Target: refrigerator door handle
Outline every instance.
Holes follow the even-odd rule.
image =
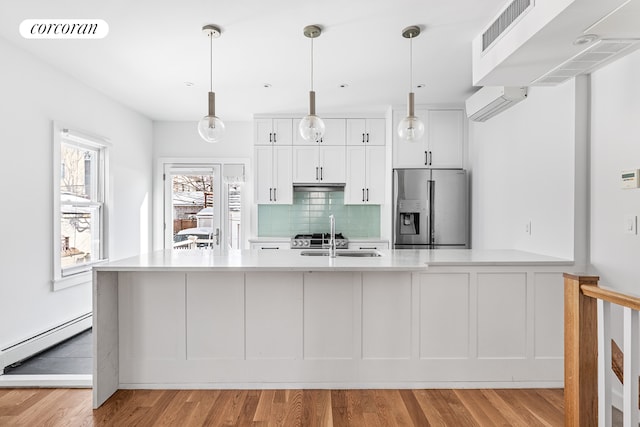
[[[430,245],[436,245],[435,239],[434,220],[434,202],[435,184],[435,180],[429,180],[427,188],[428,190],[428,200],[429,208],[428,206],[429,214],[428,222],[429,233],[427,237]]]

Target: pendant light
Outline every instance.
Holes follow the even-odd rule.
[[[201,119],[198,124],[198,131],[201,137],[207,142],[212,143],[216,143],[221,141],[225,130],[225,125],[215,114],[215,94],[212,89],[213,85],[212,69],[213,65],[212,54],[212,40],[220,36],[221,32],[219,28],[213,25],[206,25],[201,28],[203,32],[210,40],[210,90],[208,94],[208,114]]]
[[[408,142],[416,142],[420,140],[424,134],[424,125],[420,119],[415,116],[414,105],[413,80],[412,44],[414,38],[420,34],[420,28],[417,26],[409,26],[402,31],[402,37],[410,39],[410,70],[409,89],[407,115],[399,124],[398,129],[398,134],[401,139]]]
[[[299,131],[302,138],[307,141],[318,141],[323,137],[325,130],[325,125],[322,119],[316,115],[315,106],[315,92],[313,89],[313,39],[319,37],[321,33],[321,27],[314,25],[309,25],[304,28],[303,33],[305,36],[311,39],[311,89],[309,93],[309,114],[301,119],[299,126]]]

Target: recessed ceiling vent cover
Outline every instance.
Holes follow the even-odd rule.
[[[636,49],[640,47],[640,39],[624,39],[620,40],[600,40],[581,52],[550,71],[533,82],[532,85],[539,86],[554,86],[562,83],[580,74],[587,74],[625,54],[630,50]]]
[[[533,0],[514,0],[509,4],[499,16],[488,28],[482,35],[482,50],[483,52],[490,46],[511,26],[527,11],[533,7]]]

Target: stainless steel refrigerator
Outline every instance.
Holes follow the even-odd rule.
[[[453,248],[469,248],[469,198],[467,172],[462,169],[394,169],[393,174],[394,225],[393,240],[395,249],[430,249]]]

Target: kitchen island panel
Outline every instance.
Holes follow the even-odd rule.
[[[273,273],[246,273],[245,278],[246,300],[246,359],[302,359],[303,339],[303,272],[275,272]]]
[[[186,324],[187,334],[186,341],[187,351],[186,356],[188,360],[205,359],[244,359],[245,350],[244,345],[245,313],[244,274],[221,272],[215,274],[198,272],[187,274],[186,302],[187,306],[186,315]]]
[[[381,272],[377,273],[365,272],[363,276],[362,303],[362,337],[363,359],[409,359],[411,355],[412,329],[412,278],[411,273],[397,273]]]
[[[134,273],[123,273],[119,279],[119,304],[120,320],[121,352],[121,358],[142,362],[156,360],[168,360],[185,359],[185,354],[185,277],[185,273],[148,273],[144,275],[138,275]]]
[[[562,287],[557,286],[557,275],[550,273],[534,273],[535,293],[534,297],[535,301],[534,316],[534,332],[533,339],[535,344],[534,357],[538,359],[551,359],[562,360],[564,356],[563,352],[564,344],[564,329],[558,326],[564,324],[564,296]]]
[[[360,335],[356,329],[359,325],[359,306],[361,287],[361,274],[350,272],[340,273],[311,272],[304,274],[304,359],[353,359],[359,356],[359,349]]]
[[[527,273],[480,273],[477,278],[477,309],[478,315],[477,326],[478,358],[520,359],[524,359],[527,355],[526,347],[527,341]]]
[[[420,359],[437,359],[450,358],[465,359],[470,357],[470,313],[470,275],[466,273],[442,273],[438,274],[422,273],[420,277]]]

